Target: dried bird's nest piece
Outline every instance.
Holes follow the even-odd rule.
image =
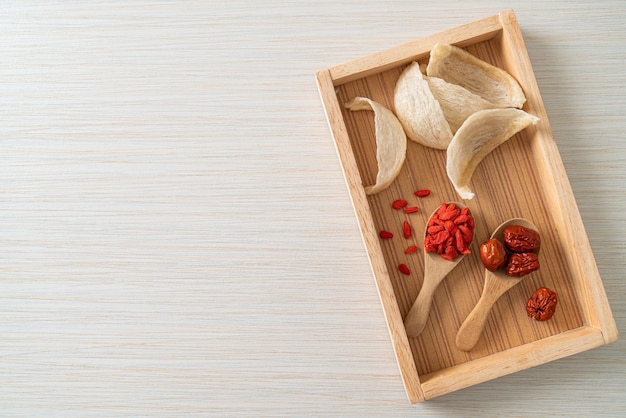
[[[431,51],[428,65],[426,71],[427,75],[441,78],[450,83],[459,85],[480,96],[497,107],[503,108],[510,107],[521,108],[526,100],[525,96],[519,84],[509,73],[482,60],[462,49],[455,46],[444,44],[436,44]]]
[[[402,126],[394,114],[388,109],[379,103],[367,98],[361,97],[357,97],[344,105],[352,111],[365,110],[370,110],[374,111],[375,132],[376,137],[378,170],[375,185],[365,187],[365,193],[369,195],[377,193],[387,188],[398,175],[406,158],[407,138]]]
[[[468,185],[475,170],[485,156],[518,132],[531,125],[535,125],[539,119],[535,116],[527,113],[522,110],[513,108],[505,109],[490,109],[478,111],[469,117],[458,130],[447,149],[447,155],[446,172],[456,190],[463,199],[471,199],[475,196]]]
[[[453,134],[457,131],[466,119],[472,114],[480,110],[494,108],[492,104],[461,86],[455,84],[449,83],[442,79],[437,77],[425,77],[431,91],[439,103],[443,111],[445,118],[448,123]]]
[[[397,81],[394,92],[394,104],[396,115],[404,128],[408,138],[423,145],[438,149],[446,149],[453,135],[440,104],[433,94],[428,83],[421,72],[417,62],[413,62],[402,72]]]

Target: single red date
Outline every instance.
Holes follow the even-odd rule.
[[[513,252],[520,253],[536,252],[539,250],[541,243],[540,236],[537,231],[518,225],[513,225],[504,229],[503,236],[504,243],[508,249]]]
[[[526,253],[516,253],[511,255],[508,260],[506,266],[506,274],[510,276],[517,277],[521,277],[531,273],[539,269],[540,267],[538,258],[537,254],[530,252]]]
[[[555,312],[558,300],[555,292],[545,287],[541,287],[535,291],[527,301],[526,308],[528,316],[540,321],[545,321],[551,318]]]
[[[481,260],[486,269],[490,271],[495,271],[505,263],[507,259],[506,249],[500,240],[496,238],[494,238],[481,244],[479,250]]]

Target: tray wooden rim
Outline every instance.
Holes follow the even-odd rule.
[[[411,403],[419,402],[508,374],[588,350],[618,340],[618,332],[573,193],[552,133],[517,20],[513,10],[507,11],[396,47],[317,72],[316,77],[318,88],[368,255],[407,396]],[[540,340],[425,375],[419,376],[378,238],[371,211],[359,176],[353,174],[359,172],[335,91],[337,86],[426,57],[434,44],[440,42],[464,46],[490,39],[500,33],[510,47],[502,51],[503,59],[517,64],[512,74],[526,88],[538,93],[528,96],[527,111],[542,118],[536,129],[544,140],[533,141],[532,145],[542,158],[537,163],[542,176],[552,180],[548,185],[551,198],[549,204],[561,214],[555,221],[563,232],[563,239],[573,250],[567,260],[579,269],[581,279],[574,283],[578,299],[582,307],[583,326]]]

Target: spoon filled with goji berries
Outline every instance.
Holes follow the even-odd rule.
[[[493,306],[500,297],[511,288],[520,282],[523,277],[539,269],[538,253],[541,242],[537,227],[531,221],[521,218],[513,218],[501,224],[492,234],[489,240],[480,245],[480,257],[486,269],[483,290],[480,298],[475,306],[461,326],[456,335],[456,345],[460,350],[467,351],[472,350],[480,338],[490,312]]]
[[[422,333],[428,320],[435,291],[444,278],[458,265],[465,255],[470,253],[469,247],[473,238],[474,221],[469,209],[465,205],[455,202],[448,203],[443,202],[437,210],[432,213],[425,228],[424,249],[424,280],[418,296],[404,321],[408,337],[415,337]]]

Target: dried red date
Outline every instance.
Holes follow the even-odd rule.
[[[538,232],[520,225],[513,225],[504,229],[503,236],[504,243],[509,250],[518,253],[536,252],[539,250],[541,242]]]
[[[527,301],[526,308],[528,316],[540,321],[544,321],[550,319],[555,312],[557,303],[558,302],[556,293],[549,289],[544,287],[541,287],[535,291]]]
[[[531,273],[539,269],[540,267],[538,257],[536,253],[529,252],[525,253],[515,253],[510,256],[507,262],[506,267],[506,274],[510,276],[517,277],[521,277]]]
[[[505,263],[507,259],[506,249],[500,240],[496,238],[494,238],[481,244],[479,250],[481,260],[487,270],[494,272]]]

